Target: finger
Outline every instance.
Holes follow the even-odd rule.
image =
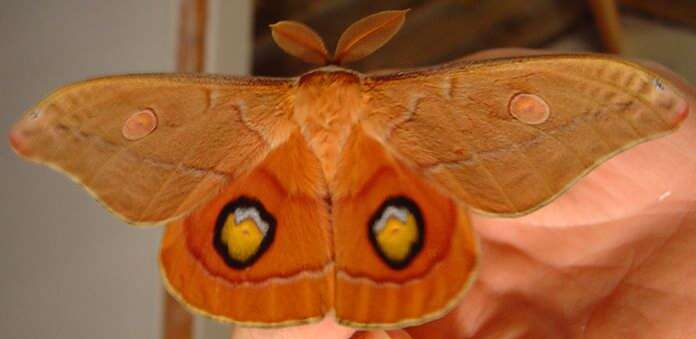
[[[243,328],[236,328],[231,335],[231,339],[345,339],[350,337],[356,330],[338,325],[332,318],[327,318],[318,323],[277,329]]]

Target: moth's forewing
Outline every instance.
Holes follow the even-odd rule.
[[[263,159],[272,141],[263,139],[271,134],[260,134],[261,125],[269,129],[274,128],[273,122],[259,122],[260,116],[252,113],[261,107],[269,114],[286,113],[289,80],[236,77],[154,74],[118,76],[90,80],[67,86],[56,91],[27,112],[12,128],[9,137],[17,153],[33,161],[44,163],[65,173],[82,185],[108,209],[128,222],[136,224],[156,224],[179,218],[200,204],[214,197],[222,186]],[[135,120],[134,131],[127,129],[142,112],[150,112],[156,119],[146,134],[133,134],[141,121]],[[244,121],[243,115],[253,116]]]
[[[409,161],[442,189],[479,212],[503,216],[516,216],[529,213],[549,203],[597,166],[613,156],[635,145],[670,133],[677,129],[688,113],[687,102],[677,88],[668,81],[640,65],[612,57],[596,55],[554,55],[451,63],[444,66],[387,75],[376,75],[367,80],[371,113],[362,123],[397,156]],[[540,100],[539,107],[548,107],[548,116],[538,123],[529,123],[515,114],[518,107],[514,99],[523,93]]]

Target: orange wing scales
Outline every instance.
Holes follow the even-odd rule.
[[[329,220],[325,203],[321,198],[324,187],[318,162],[310,152],[303,138],[297,132],[272,152],[256,168],[223,189],[221,194],[183,220],[169,225],[161,248],[160,261],[170,291],[194,309],[221,319],[251,325],[278,326],[311,321],[322,317],[333,308],[333,270]],[[262,201],[266,208],[277,220],[277,231],[269,249],[249,268],[235,269],[228,267],[212,246],[216,219],[225,204],[241,196],[251,197]]]
[[[477,245],[465,208],[440,193],[414,172],[386,153],[382,145],[369,137],[358,126],[353,132],[346,144],[337,175],[333,197],[334,202],[332,219],[335,239],[336,281],[336,317],[342,323],[356,327],[398,327],[418,324],[440,316],[454,305],[473,278],[478,257]],[[367,234],[370,217],[383,201],[394,196],[406,196],[415,202],[422,211],[424,222],[424,243],[420,250],[406,268],[395,270],[382,260],[368,240]]]

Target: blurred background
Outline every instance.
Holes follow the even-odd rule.
[[[90,77],[120,73],[191,71],[282,76],[299,74],[310,67],[282,53],[272,42],[267,25],[285,18],[305,22],[322,35],[331,49],[343,29],[357,19],[380,10],[412,8],[402,31],[385,47],[353,67],[360,71],[421,66],[447,61],[483,49],[502,47],[549,48],[566,51],[604,51],[660,62],[695,83],[696,79],[696,0],[620,0],[617,12],[613,1],[563,0],[256,0],[119,0],[0,0],[0,129],[5,133],[21,113],[58,86]],[[229,327],[187,314],[162,291],[156,260],[161,229],[131,228],[108,214],[84,190],[57,172],[21,161],[6,144],[0,148],[0,167],[3,179],[0,210],[0,300],[3,307],[0,328],[2,338],[131,338],[208,339],[229,337]]]

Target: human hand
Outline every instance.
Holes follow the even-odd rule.
[[[233,338],[347,338],[353,335],[363,338],[430,338],[677,338],[696,337],[696,322],[690,319],[696,311],[696,266],[689,254],[696,253],[696,116],[692,112],[677,133],[640,145],[607,161],[553,203],[527,216],[511,219],[493,218],[473,215],[472,221],[482,245],[481,271],[477,280],[458,307],[442,319],[402,331],[378,331],[357,333],[328,319],[317,324],[276,330],[238,329]],[[690,107],[696,107],[696,91],[664,68],[648,64],[652,68],[678,85],[688,97]],[[493,50],[470,56],[480,58],[540,53],[526,50]]]

